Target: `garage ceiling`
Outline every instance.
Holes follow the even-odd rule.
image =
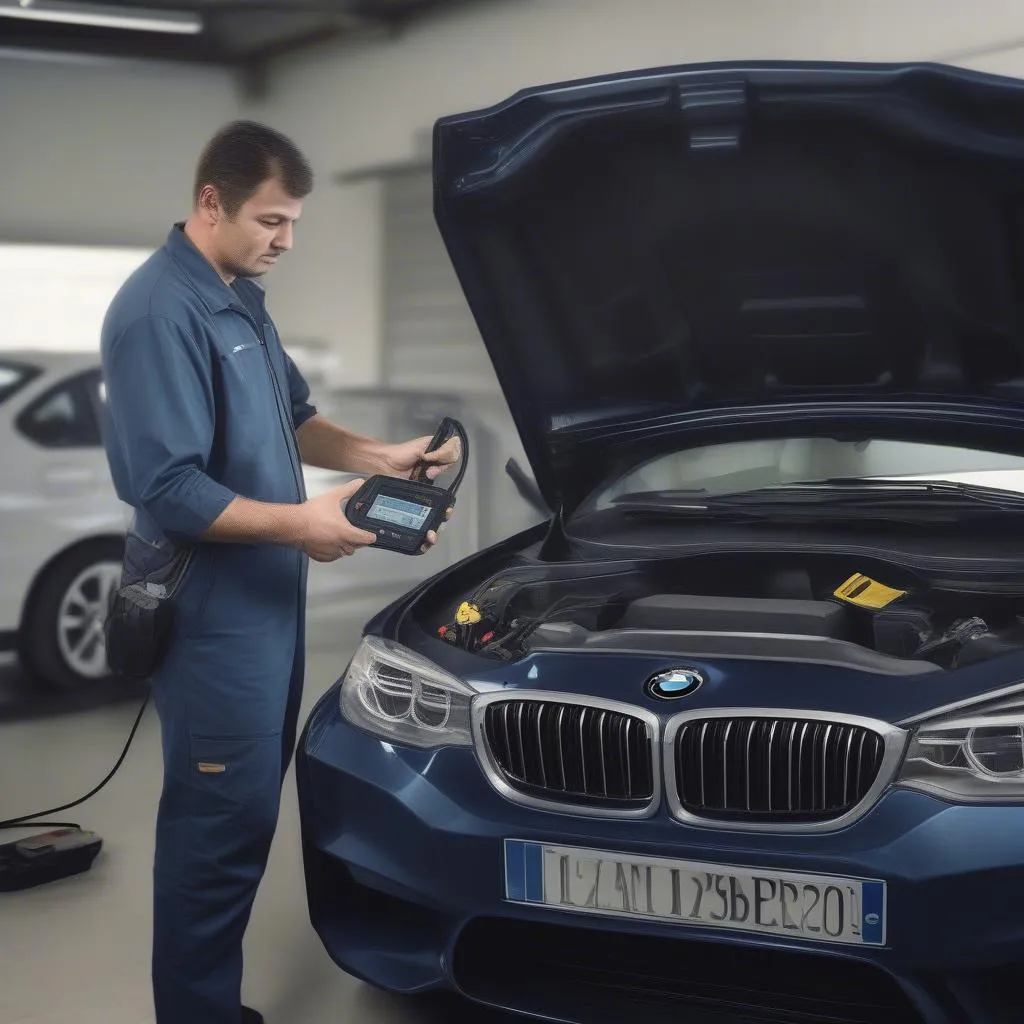
[[[7,50],[195,62],[242,68],[257,66],[274,57],[323,40],[372,31],[397,31],[411,19],[438,7],[449,7],[472,0],[96,0],[0,0],[0,50]]]

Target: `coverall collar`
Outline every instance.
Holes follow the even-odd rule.
[[[240,279],[235,282],[235,287],[228,286],[185,233],[184,222],[176,222],[169,233],[166,245],[172,257],[183,267],[190,282],[213,314],[229,308],[234,308],[245,312],[246,308],[235,289],[245,289],[246,298],[251,298],[262,308],[264,304],[264,290],[254,282]]]

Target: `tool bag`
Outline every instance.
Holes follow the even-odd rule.
[[[132,681],[147,681],[162,664],[172,639],[175,621],[174,599],[187,576],[196,548],[191,545],[183,547],[174,544],[142,516],[137,513],[127,533],[120,585],[111,595],[105,627],[106,652],[109,669],[115,677]]]

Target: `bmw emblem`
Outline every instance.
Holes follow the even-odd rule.
[[[690,695],[700,687],[704,681],[703,677],[698,671],[690,669],[673,669],[656,674],[647,681],[645,688],[646,693],[651,697],[662,700],[674,700]]]

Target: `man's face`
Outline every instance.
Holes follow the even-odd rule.
[[[289,196],[277,178],[270,178],[262,183],[256,193],[245,202],[232,219],[220,207],[212,233],[215,260],[219,271],[226,277],[253,278],[262,276],[274,265],[280,255],[291,249],[293,241],[293,226],[301,214],[302,202]]]

